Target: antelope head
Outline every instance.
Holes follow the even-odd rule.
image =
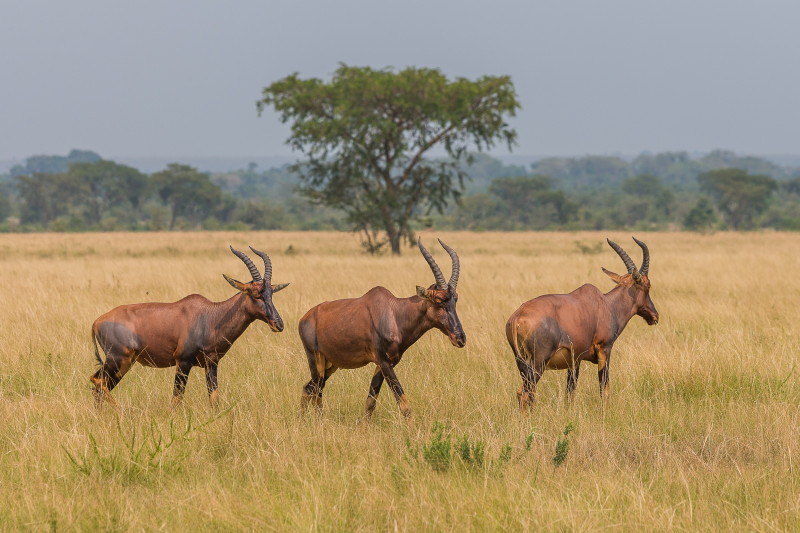
[[[267,323],[274,332],[281,332],[284,328],[284,324],[272,300],[272,295],[288,286],[288,283],[276,285],[271,284],[272,272],[272,267],[270,259],[266,253],[250,248],[254,253],[264,260],[264,274],[263,278],[250,258],[242,252],[235,249],[231,246],[231,251],[245,263],[249,270],[252,278],[250,282],[244,283],[231,278],[224,274],[223,275],[230,285],[249,297],[248,302],[252,305],[256,318]]]
[[[608,243],[622,259],[627,269],[627,274],[621,276],[602,268],[603,272],[611,278],[617,285],[627,288],[628,294],[632,297],[636,310],[636,314],[644,319],[648,325],[656,325],[659,320],[659,314],[649,294],[651,286],[648,275],[650,255],[647,245],[634,237],[633,240],[641,247],[643,254],[642,264],[638,269],[627,253],[616,243],[607,239]]]
[[[450,280],[446,283],[442,273],[432,256],[418,238],[418,246],[423,256],[433,272],[436,282],[427,288],[417,286],[417,295],[430,303],[427,312],[428,319],[432,321],[435,327],[447,336],[453,345],[460,348],[466,344],[466,337],[456,310],[458,295],[456,290],[459,276],[460,268],[459,258],[455,251],[440,240],[438,241],[451,257],[452,266]]]

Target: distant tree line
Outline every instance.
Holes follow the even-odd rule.
[[[169,164],[166,169],[147,175],[134,168],[101,158],[97,153],[73,150],[68,156],[35,156],[27,159],[25,165],[17,165],[6,175],[0,175],[0,231],[99,231],[124,230],[141,231],[215,229],[342,229],[341,216],[329,209],[311,206],[307,201],[294,195],[292,183],[297,179],[285,169],[270,169],[259,173],[253,164],[247,168],[213,175],[179,163]]]
[[[503,168],[503,177],[491,177],[478,170],[479,181],[471,183],[471,192],[443,216],[428,219],[428,223],[449,228],[480,230],[569,230],[594,229],[687,230],[695,231],[760,229],[800,230],[800,168],[782,167],[762,158],[738,156],[731,152],[719,150],[694,159],[686,152],[644,154],[630,161],[618,157],[592,156],[573,158],[545,158],[511,175]],[[477,165],[497,169],[496,162],[484,160]]]
[[[695,158],[684,152],[644,154],[630,161],[616,157],[545,158],[529,166],[508,165],[488,156],[476,153],[471,164],[458,170],[465,178],[465,186],[458,202],[450,202],[440,212],[422,204],[414,208],[411,221],[413,228],[435,227],[443,229],[489,230],[576,230],[583,229],[690,230],[695,231],[760,229],[800,230],[800,169],[780,166],[761,158],[741,157],[727,151],[718,151]],[[314,203],[297,192],[300,177],[288,167],[260,169],[255,165],[212,175],[177,162],[149,175],[91,152],[74,150],[68,156],[34,156],[0,176],[0,231],[51,231],[245,229],[353,229],[343,212]]]

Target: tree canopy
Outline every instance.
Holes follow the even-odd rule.
[[[698,181],[703,191],[707,193],[716,201],[718,209],[731,227],[736,230],[752,228],[755,217],[766,210],[770,196],[776,190],[778,185],[776,181],[767,175],[752,175],[742,169],[728,168],[706,172],[698,176]]]
[[[465,177],[464,164],[472,159],[468,149],[484,150],[502,141],[511,149],[517,134],[506,122],[506,117],[513,116],[520,105],[510,78],[485,76],[473,81],[463,78],[449,79],[437,69],[417,68],[376,70],[366,67],[353,67],[341,64],[329,83],[316,78],[302,79],[295,73],[264,88],[262,99],[257,102],[259,113],[271,105],[279,114],[283,123],[291,122],[291,134],[286,143],[306,157],[292,168],[301,176],[300,192],[314,202],[344,211],[353,229],[364,233],[368,249],[375,251],[388,242],[393,253],[399,254],[402,239],[414,243],[410,220],[416,212],[423,210],[442,212],[450,200],[459,198]],[[443,149],[445,157],[432,159],[429,152],[436,147]]]
[[[532,177],[500,178],[493,180],[489,188],[489,192],[500,199],[504,216],[517,220],[518,227],[542,229],[552,224],[566,223],[573,217],[576,206],[567,200],[566,195],[563,191],[551,190],[552,180],[546,176],[530,176]]]
[[[694,231],[706,231],[712,227],[717,221],[717,217],[708,198],[701,197],[690,211],[689,211],[684,220],[684,228]]]
[[[213,209],[218,207],[223,199],[220,188],[212,183],[208,175],[204,174],[189,166],[174,163],[168,165],[167,169],[153,174],[151,178],[154,189],[165,205],[169,206],[171,211],[169,230],[174,229],[177,219],[182,218],[193,226],[199,225],[201,220],[210,215]]]
[[[133,168],[110,161],[101,160],[93,162],[80,162],[71,164],[67,173],[70,182],[75,184],[76,193],[87,207],[87,220],[90,225],[99,225],[107,211],[112,205],[125,205],[134,211],[138,210],[139,206],[147,191],[148,179],[146,175]]]

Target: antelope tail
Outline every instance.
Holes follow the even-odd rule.
[[[92,332],[92,339],[94,346],[94,354],[96,359],[99,366],[102,366],[104,363],[99,354],[97,339],[94,330]]]
[[[513,348],[515,355],[523,360],[523,361],[528,362],[530,361],[530,354],[528,354],[524,342],[522,342],[522,346],[520,350],[520,345],[519,324],[515,321],[512,327],[513,327]]]

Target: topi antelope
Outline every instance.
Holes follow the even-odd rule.
[[[533,404],[536,385],[545,369],[567,369],[567,391],[569,399],[573,395],[582,361],[589,361],[598,365],[598,375],[601,395],[605,401],[608,394],[609,368],[612,346],[633,315],[639,315],[650,325],[658,324],[659,316],[649,294],[651,285],[648,276],[650,255],[646,244],[634,238],[644,253],[641,268],[637,269],[630,257],[617,243],[608,240],[609,244],[622,259],[627,269],[627,274],[621,276],[602,268],[603,272],[618,285],[605,295],[593,285],[586,284],[568,294],[542,295],[521,305],[511,316],[506,325],[506,334],[522,378],[522,386],[518,393],[520,410],[526,410]]]
[[[94,392],[98,405],[105,397],[116,405],[110,393],[136,361],[146,366],[161,368],[176,366],[172,405],[177,405],[182,398],[189,373],[193,366],[204,367],[209,398],[213,406],[217,404],[217,369],[219,362],[236,340],[255,319],[262,320],[275,332],[283,331],[284,324],[272,300],[272,294],[284,288],[289,284],[271,285],[272,265],[267,254],[251,248],[264,262],[264,275],[263,279],[250,257],[231,247],[231,251],[245,263],[253,279],[246,284],[222,275],[239,293],[223,302],[213,302],[198,294],[190,295],[174,303],[147,303],[123,305],[113,309],[96,319],[92,327],[95,356],[102,367],[89,378],[94,384]],[[98,343],[106,355],[105,362],[101,359],[98,350]]]
[[[445,282],[444,276],[432,256],[418,239],[419,249],[434,274],[435,283],[426,289],[417,285],[417,295],[407,298],[398,298],[383,287],[375,287],[359,298],[345,299],[321,303],[307,312],[299,322],[299,331],[309,363],[311,379],[304,387],[301,406],[315,405],[318,409],[322,407],[322,392],[328,378],[339,368],[350,369],[359,368],[373,362],[376,366],[366,402],[366,418],[370,417],[375,407],[378,394],[385,379],[393,393],[403,416],[410,416],[410,405],[394,370],[406,350],[430,329],[435,328],[447,335],[453,345],[460,348],[466,344],[466,337],[456,312],[458,297],[456,289],[459,276],[459,258],[455,251],[439,240],[439,242],[451,257],[452,271],[449,282]]]

